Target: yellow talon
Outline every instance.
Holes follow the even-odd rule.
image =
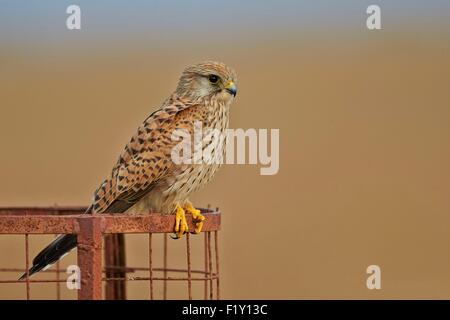
[[[198,234],[199,233],[201,232],[203,224],[203,222],[205,219],[206,218],[202,215],[200,210],[194,208],[192,204],[189,202],[187,202],[184,209],[186,213],[188,213],[192,215],[193,220],[195,223],[195,228],[194,233]]]
[[[175,231],[176,235],[176,239],[178,239],[182,237],[184,233],[188,232],[188,226],[185,215],[185,210],[178,205],[176,207],[176,212],[175,214],[176,218]]]

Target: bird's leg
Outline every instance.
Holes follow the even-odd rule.
[[[175,211],[176,220],[175,227],[175,231],[176,237],[174,237],[174,239],[178,239],[182,237],[184,233],[188,232],[188,226],[185,215],[185,210],[179,205],[177,205]]]
[[[198,234],[199,233],[201,232],[203,224],[203,222],[205,219],[206,218],[202,215],[200,210],[194,208],[191,202],[187,201],[184,208],[185,212],[191,214],[194,222],[195,222],[195,228],[194,233]]]

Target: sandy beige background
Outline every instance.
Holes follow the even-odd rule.
[[[222,297],[235,299],[388,298],[450,298],[450,199],[450,125],[450,67],[448,34],[418,35],[413,32],[388,33],[384,30],[377,33],[363,32],[349,36],[293,37],[289,35],[238,43],[188,46],[183,43],[171,43],[157,50],[148,45],[135,50],[131,45],[95,51],[56,50],[51,54],[11,47],[0,50],[0,147],[0,202],[1,206],[22,205],[87,205],[92,192],[107,173],[138,124],[164,100],[173,89],[184,66],[206,59],[221,60],[234,67],[239,75],[238,96],[232,108],[231,128],[280,128],[280,172],[274,176],[260,176],[258,166],[242,165],[225,166],[210,185],[192,198],[197,206],[214,205],[223,211],[223,228],[220,234],[221,244]],[[23,237],[1,235],[0,240],[0,267],[24,266]],[[129,265],[147,265],[146,237],[134,235],[127,237]],[[366,289],[366,267],[372,264],[380,265],[382,272],[382,290]],[[0,284],[0,299],[19,299],[24,297],[24,286]],[[183,266],[184,243],[172,240],[169,264]],[[54,299],[54,285],[32,285],[32,298]],[[146,299],[146,284],[132,284],[129,288],[129,298]],[[32,236],[31,252],[35,255],[51,236]],[[169,295],[173,298],[185,298],[186,287],[170,284]],[[75,262],[74,253],[64,259],[63,266]],[[63,289],[63,298],[75,298],[74,292]],[[1,279],[17,278],[17,273],[0,274]],[[194,239],[195,251],[203,239]],[[195,255],[197,264],[201,253],[199,248]]]

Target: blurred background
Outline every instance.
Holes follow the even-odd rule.
[[[222,299],[337,299],[450,298],[450,125],[450,1],[254,1],[79,1],[0,1],[0,206],[88,205],[93,191],[107,174],[138,125],[173,91],[183,67],[208,59],[222,61],[236,69],[239,78],[237,98],[231,112],[231,128],[280,128],[280,170],[276,176],[261,176],[257,165],[226,165],[211,184],[192,199],[197,206],[218,206],[223,213],[220,237]],[[0,268],[24,266],[23,236],[0,236]],[[147,265],[146,237],[142,235],[127,236],[127,263],[132,266]],[[81,6],[81,30],[66,29],[66,9],[71,3]],[[373,264],[381,266],[381,290],[366,289],[366,268]],[[366,29],[367,7],[372,4],[380,5],[382,30]],[[24,299],[25,286],[0,284],[0,299]],[[184,242],[170,241],[169,265],[184,264]],[[54,285],[31,284],[32,298],[54,299]],[[146,299],[148,294],[146,284],[130,283],[129,298]],[[53,236],[31,236],[30,253],[34,256]],[[169,297],[186,298],[186,288],[170,283]],[[64,259],[63,266],[76,263],[75,252]],[[63,288],[62,298],[76,298],[76,293]],[[18,274],[0,274],[1,279],[16,279]],[[200,247],[202,239],[192,237],[194,247]]]

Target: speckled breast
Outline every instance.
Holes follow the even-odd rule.
[[[183,205],[188,199],[190,195],[211,181],[217,171],[221,166],[225,158],[225,152],[226,148],[225,139],[229,121],[229,106],[223,105],[215,108],[206,114],[207,116],[203,118],[203,129],[204,134],[209,129],[213,129],[222,135],[223,139],[212,143],[216,143],[211,147],[211,139],[200,139],[202,151],[202,155],[207,150],[208,159],[202,159],[201,163],[197,164],[181,164],[177,165],[171,174],[159,180],[157,186],[153,189],[127,213],[154,211],[152,212],[170,213],[174,210],[177,204]],[[215,161],[206,161],[211,158]]]
[[[201,141],[202,157],[200,163],[196,164],[191,164],[179,165],[178,170],[178,174],[173,175],[172,181],[167,181],[167,189],[162,192],[169,196],[176,193],[174,201],[182,202],[186,200],[190,194],[198,190],[210,181],[221,166],[225,158],[225,152],[226,148],[225,139],[229,121],[229,106],[223,106],[215,107],[214,111],[208,114],[208,118],[204,122],[202,128],[203,137]]]

